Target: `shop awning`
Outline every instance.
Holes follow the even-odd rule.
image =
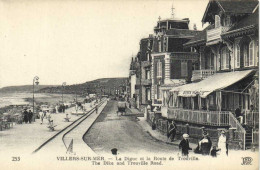
[[[220,90],[225,88],[236,83],[250,75],[254,70],[247,70],[245,71],[241,71],[222,73],[217,73],[201,81],[196,83],[192,83],[181,86],[176,87],[171,89],[170,91],[173,92],[178,92],[178,96],[187,97],[195,97],[196,95],[200,95],[200,97],[205,98],[211,93],[214,91]]]

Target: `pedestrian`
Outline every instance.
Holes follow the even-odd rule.
[[[168,136],[167,134],[168,140],[169,138],[171,142],[173,142],[176,134],[176,123],[175,125],[174,121],[172,121],[169,126],[168,131]]]
[[[216,146],[213,146],[213,150],[212,148],[210,155],[211,154],[212,157],[217,157],[217,152],[221,150],[222,149],[216,149]]]
[[[23,116],[24,114],[24,122],[27,123],[28,121],[28,113],[26,107],[24,110]]]
[[[208,137],[208,133],[205,131],[203,132],[203,136],[200,140],[199,143],[199,147],[202,155],[209,155],[210,153],[211,148],[212,144],[212,143],[209,136]]]
[[[95,106],[96,114],[98,113],[98,105]]]
[[[28,115],[28,120],[30,124],[32,122],[33,114],[31,110],[29,110]]]
[[[189,152],[189,150],[193,150],[189,147],[189,139],[188,141],[189,135],[187,134],[183,134],[183,138],[180,143],[179,145],[179,149],[182,149],[182,156],[188,156]]]
[[[41,122],[41,124],[43,124],[44,114],[44,113],[41,109],[39,113],[39,114]]]
[[[222,157],[227,155],[228,153],[227,136],[226,138],[225,132],[226,131],[222,130],[220,135],[218,139],[218,148],[219,148],[221,149],[220,154]]]

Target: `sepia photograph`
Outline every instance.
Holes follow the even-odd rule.
[[[0,168],[25,170],[46,169],[170,169],[222,170],[259,169],[259,0],[96,0],[0,0]]]

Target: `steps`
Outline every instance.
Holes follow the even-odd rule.
[[[251,128],[247,126],[245,126],[246,133],[245,136],[245,149],[250,149],[252,145],[252,134],[253,136],[252,132],[252,128]]]

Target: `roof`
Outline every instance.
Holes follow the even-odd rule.
[[[187,84],[182,86],[176,87],[169,91],[174,92],[178,92],[178,96],[187,97],[195,97],[196,95],[200,95],[200,97],[205,98],[211,93],[214,91],[220,90],[225,88],[236,83],[250,75],[255,71],[253,70],[248,70],[244,71],[229,72],[223,73],[217,73],[201,81],[200,82]]]
[[[158,23],[161,22],[159,23],[169,21],[180,22],[189,23],[190,20],[187,18],[182,19],[176,18],[166,18],[168,19],[163,19],[159,21],[156,22]]]
[[[184,46],[188,46],[193,44],[197,44],[199,45],[205,43],[206,43],[206,38],[207,30],[211,29],[215,26],[214,25],[210,25],[208,26],[203,30],[195,35],[191,40],[184,44]]]
[[[210,2],[208,4],[202,19],[202,22],[208,22],[207,16],[209,11],[214,10],[218,7],[225,13],[232,14],[248,14],[252,13],[258,4],[258,1],[256,0],[210,0]]]
[[[228,13],[241,14],[241,13],[244,14],[248,14],[252,13],[254,9],[258,3],[258,1],[252,0],[237,0],[233,1],[235,0],[230,1],[226,0],[225,1],[221,0],[223,1],[217,1],[224,10],[224,12]]]
[[[257,8],[254,12],[254,13],[243,19],[232,27],[224,34],[222,35],[224,36],[229,35],[233,33],[242,31],[254,28],[258,28],[259,22],[258,24],[259,20],[259,9]]]
[[[175,29],[170,29],[166,31],[166,35],[174,36],[185,37],[190,36],[194,37],[192,36],[196,35],[202,31],[193,30],[183,29],[177,29],[173,28]]]

